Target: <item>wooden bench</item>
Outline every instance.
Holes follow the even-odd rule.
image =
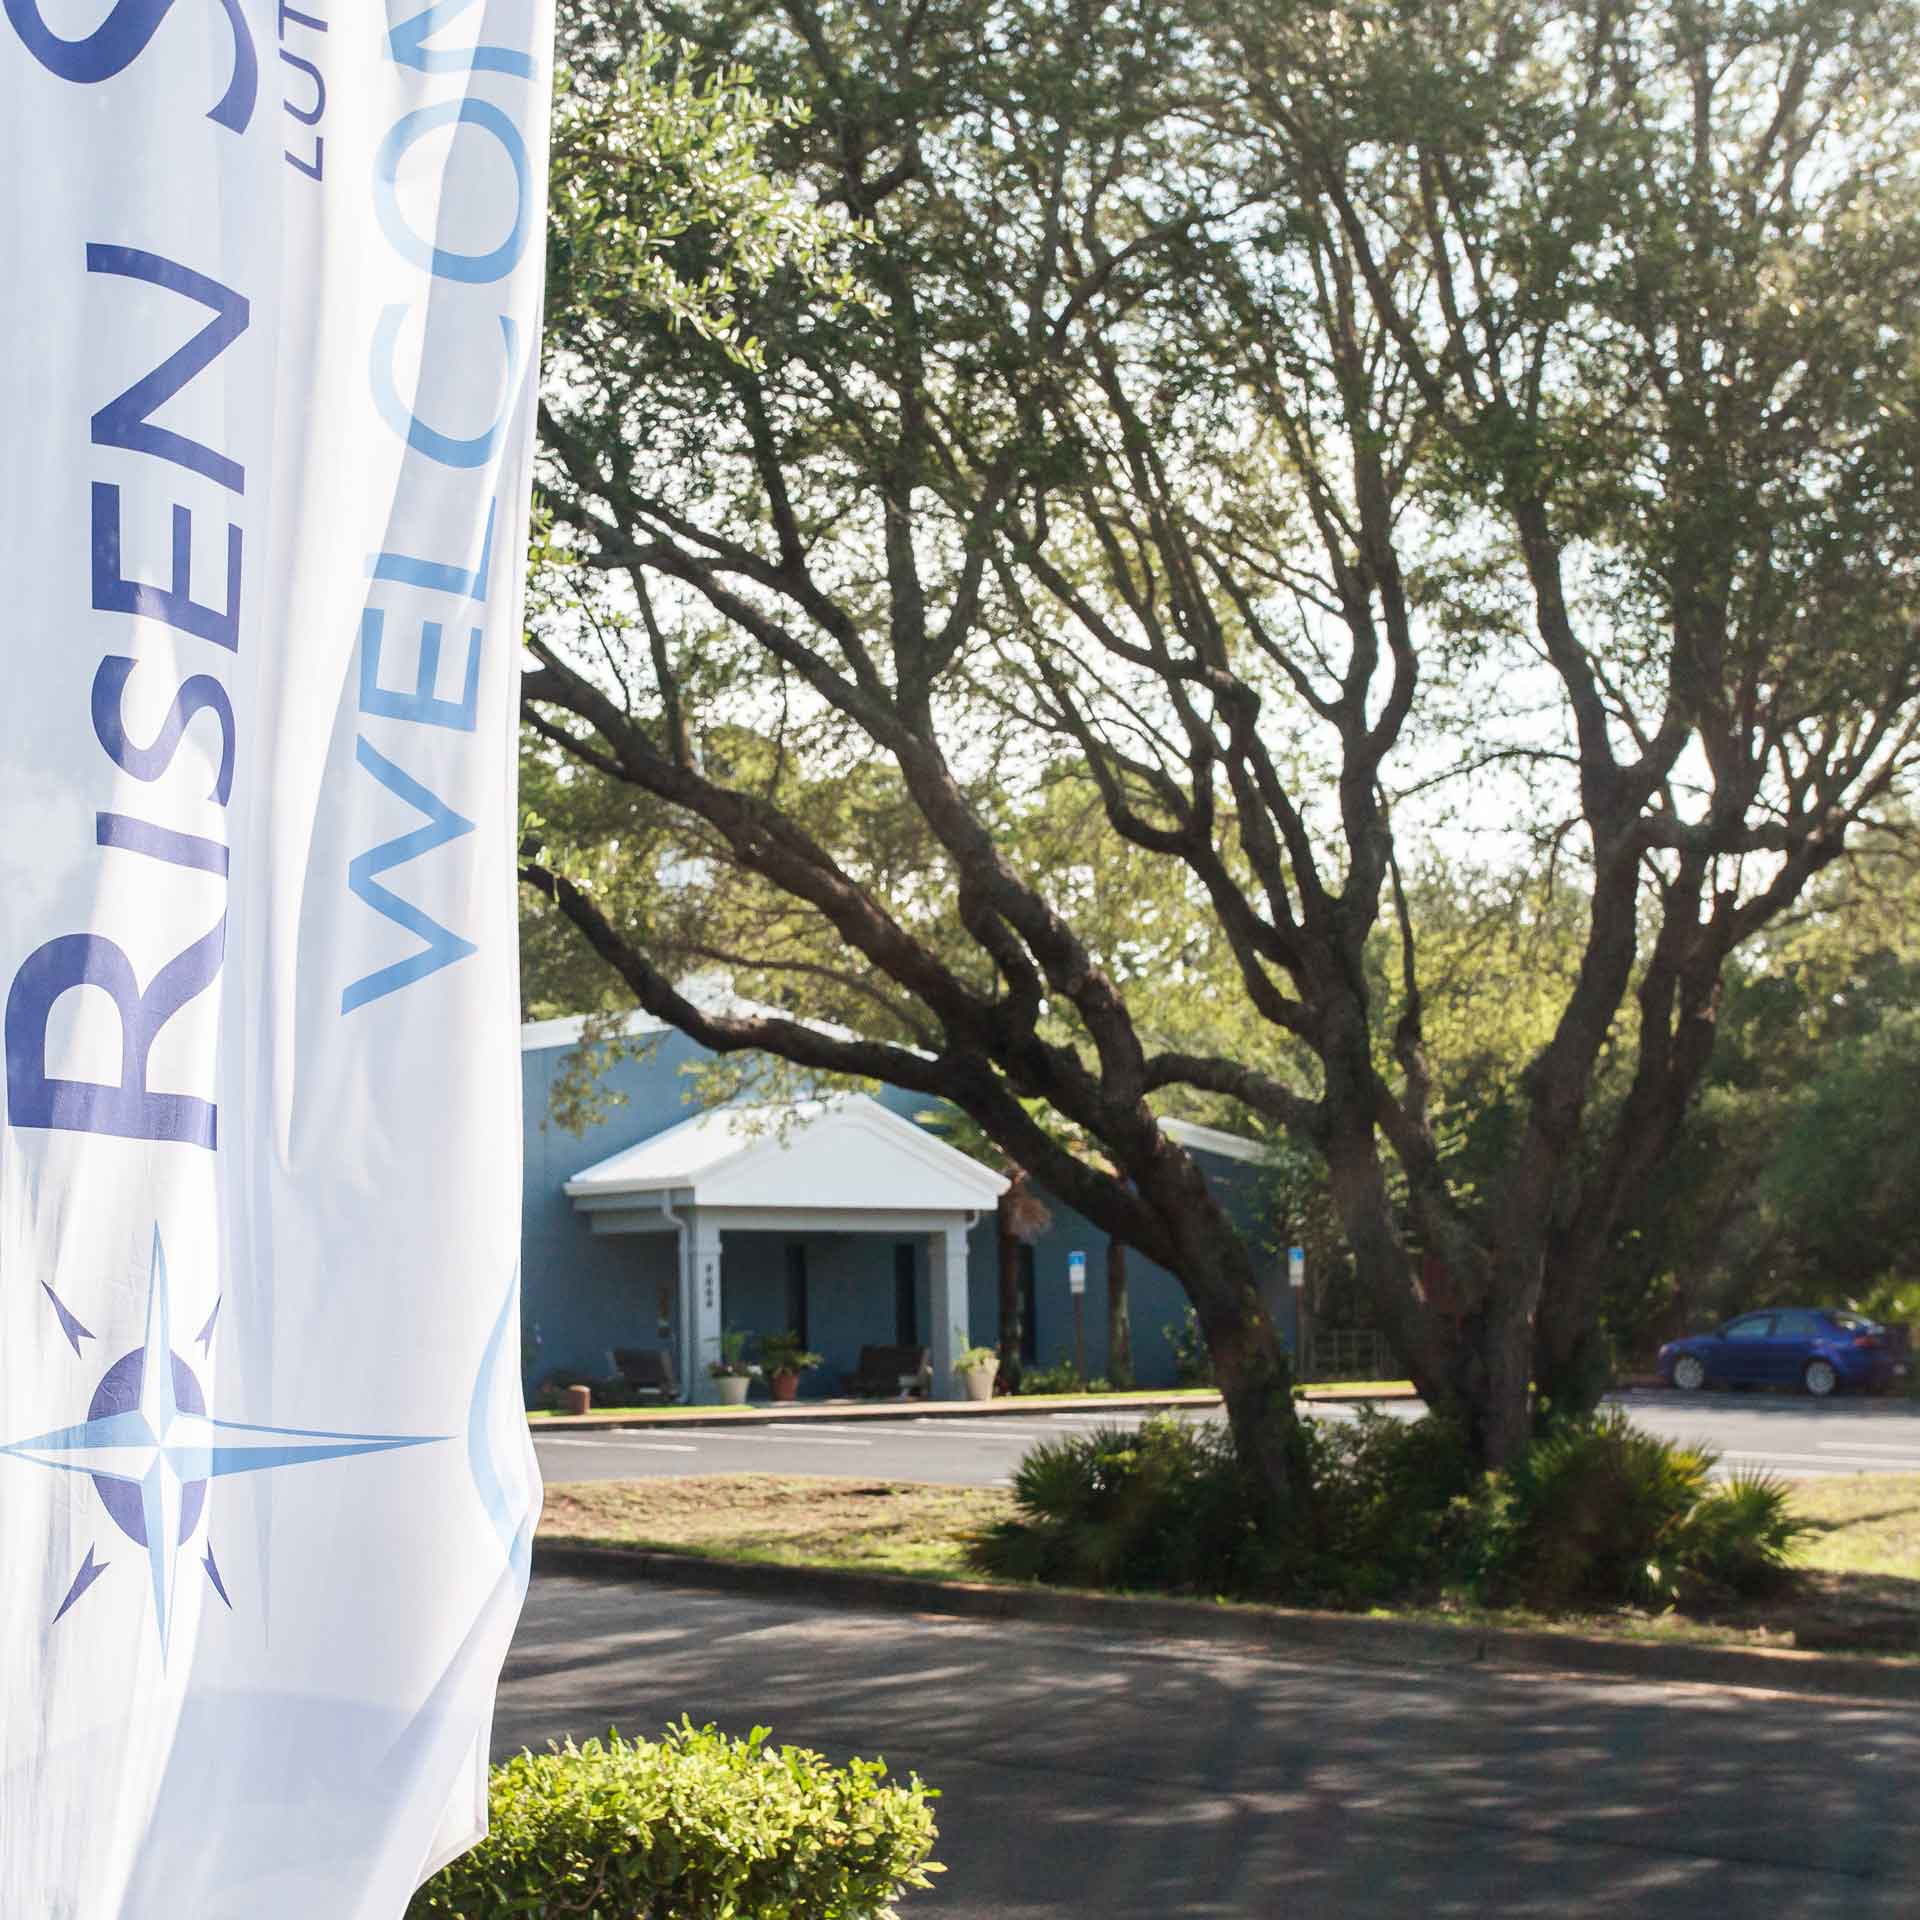
[[[612,1356],[615,1371],[636,1399],[655,1398],[667,1401],[678,1401],[679,1391],[671,1351],[666,1349],[647,1348],[643,1349],[613,1349]]]
[[[858,1364],[843,1382],[847,1394],[856,1397],[892,1399],[902,1397],[904,1379],[917,1378],[930,1370],[930,1351],[923,1346],[862,1346]]]

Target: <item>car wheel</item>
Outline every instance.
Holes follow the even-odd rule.
[[[1694,1355],[1681,1355],[1673,1364],[1673,1383],[1678,1390],[1697,1393],[1704,1386],[1706,1375],[1703,1363]]]
[[[1803,1381],[1806,1391],[1815,1398],[1826,1398],[1834,1394],[1839,1384],[1839,1375],[1831,1362],[1821,1358],[1814,1358],[1807,1363],[1803,1375]]]

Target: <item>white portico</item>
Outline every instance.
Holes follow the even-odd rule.
[[[857,1233],[925,1238],[930,1319],[926,1331],[936,1396],[953,1395],[952,1361],[968,1341],[967,1234],[981,1214],[993,1208],[1008,1182],[998,1174],[867,1096],[855,1094],[769,1106],[727,1106],[703,1112],[581,1171],[564,1190],[597,1234],[673,1233],[678,1237],[679,1371],[692,1400],[717,1398],[707,1368],[721,1353],[724,1242],[728,1233]]]

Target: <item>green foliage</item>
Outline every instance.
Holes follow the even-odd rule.
[[[1070,1361],[1063,1361],[1047,1368],[1030,1368],[1023,1370],[1015,1392],[1021,1395],[1050,1395],[1071,1394],[1090,1390],[1090,1383],[1085,1382]]]
[[[1686,1571],[1702,1581],[1743,1595],[1762,1591],[1780,1578],[1794,1545],[1808,1533],[1810,1524],[1795,1517],[1789,1508],[1790,1490],[1784,1482],[1764,1471],[1741,1469],[1713,1488],[1696,1506],[1687,1525],[1683,1554]]]
[[[978,1568],[996,1576],[1083,1587],[1243,1595],[1269,1590],[1275,1583],[1270,1567],[1277,1543],[1261,1535],[1258,1498],[1224,1430],[1211,1424],[1184,1425],[1162,1415],[1135,1429],[1113,1427],[1038,1445],[1025,1456],[1013,1478],[1017,1517],[987,1529],[968,1554]]]
[[[1498,1582],[1530,1604],[1544,1608],[1662,1598],[1672,1588],[1689,1517],[1707,1492],[1713,1461],[1708,1453],[1680,1449],[1633,1426],[1622,1409],[1612,1408],[1593,1418],[1566,1422],[1528,1450],[1507,1476],[1494,1510],[1497,1546],[1489,1556]]]
[[[1171,1350],[1177,1384],[1186,1388],[1215,1385],[1212,1357],[1194,1309],[1189,1305],[1181,1322],[1167,1325],[1163,1331]]]
[[[1303,1423],[1311,1457],[1315,1500],[1315,1554],[1309,1568],[1314,1598],[1343,1605],[1364,1605],[1428,1588],[1443,1581],[1460,1549],[1456,1505],[1473,1487],[1473,1466],[1464,1437],[1454,1424],[1431,1416],[1410,1423],[1362,1405],[1350,1421],[1314,1420]]]
[[[749,1336],[744,1330],[728,1329],[722,1332],[720,1340],[721,1359],[709,1363],[708,1372],[715,1378],[753,1374],[756,1366],[746,1360]]]
[[[839,1769],[806,1749],[768,1746],[766,1728],[737,1740],[684,1721],[656,1742],[607,1738],[537,1756],[527,1753],[493,1770],[488,1837],[417,1892],[405,1920],[884,1920],[904,1891],[929,1887],[936,1830],[930,1792],[915,1776],[904,1787],[887,1783],[884,1763],[856,1759]]]
[[[804,1348],[796,1331],[788,1330],[761,1335],[759,1340],[760,1362],[765,1372],[770,1375],[785,1371],[800,1373],[816,1369],[824,1363],[824,1356]]]
[[[991,1527],[968,1550],[973,1564],[992,1575],[1073,1586],[1196,1593],[1248,1600],[1357,1608],[1465,1591],[1479,1601],[1548,1611],[1696,1601],[1726,1592],[1752,1594],[1780,1575],[1803,1528],[1788,1511],[1786,1487],[1765,1475],[1741,1474],[1716,1485],[1713,1455],[1679,1447],[1633,1427],[1621,1411],[1559,1423],[1505,1475],[1477,1475],[1463,1434],[1433,1416],[1409,1423],[1363,1408],[1353,1420],[1305,1422],[1312,1486],[1310,1508],[1284,1533],[1273,1526],[1224,1429],[1152,1419],[1136,1432],[1115,1428],[1035,1447],[1014,1475],[1015,1517]]]

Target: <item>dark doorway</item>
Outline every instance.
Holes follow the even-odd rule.
[[[786,1327],[793,1332],[802,1348],[809,1346],[807,1248],[801,1243],[788,1243],[786,1247]]]
[[[911,1241],[896,1243],[894,1251],[895,1329],[896,1344],[905,1347],[919,1347],[920,1341],[917,1296],[917,1265],[915,1244]]]
[[[1038,1343],[1037,1332],[1037,1249],[1032,1243],[1023,1243],[1020,1252],[1021,1318],[1021,1362],[1029,1366],[1037,1364]]]

